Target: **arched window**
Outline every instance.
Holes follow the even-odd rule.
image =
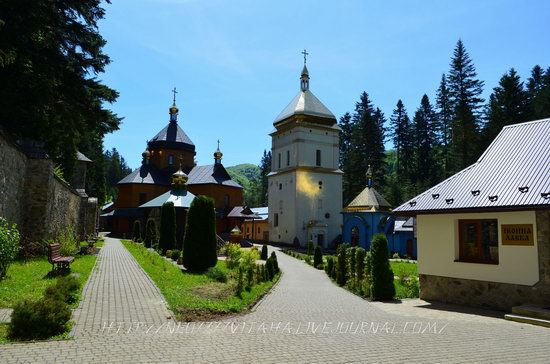
[[[359,244],[359,239],[360,235],[359,234],[359,230],[357,226],[354,226],[351,230],[351,245],[354,246],[358,246]]]

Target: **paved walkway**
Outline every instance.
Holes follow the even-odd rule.
[[[100,334],[103,332],[105,325],[133,322],[141,322],[145,325],[163,324],[169,322],[172,315],[168,309],[160,291],[118,239],[106,238],[104,246],[100,251],[96,266],[83,290],[83,297],[79,306],[75,311],[73,317],[76,322],[73,332],[76,336]]]
[[[432,306],[419,300],[408,300],[401,303],[370,303],[334,285],[324,274],[291,257],[278,252],[279,264],[285,273],[279,283],[251,313],[229,319],[219,323],[194,323],[178,327],[163,320],[158,295],[148,279],[143,277],[140,269],[124,267],[136,265],[121,249],[117,240],[108,240],[97,271],[87,285],[74,340],[25,344],[0,345],[0,362],[82,362],[180,362],[273,363],[308,362],[323,363],[406,362],[421,363],[438,362],[468,363],[475,362],[500,363],[513,362],[550,363],[550,330],[475,314],[448,311],[453,306]],[[144,326],[136,322],[98,333],[97,326],[105,317],[132,321],[151,318],[156,324]],[[138,290],[148,293],[143,305],[134,301]],[[115,303],[115,310],[103,303],[106,299]],[[96,290],[105,292],[94,296]],[[126,307],[133,313],[125,313]],[[152,313],[140,314],[141,310]],[[84,319],[85,310],[88,318]]]

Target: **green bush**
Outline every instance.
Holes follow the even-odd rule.
[[[193,199],[187,215],[187,220],[183,245],[183,264],[188,270],[195,271],[205,271],[209,268],[215,266],[217,262],[216,218],[215,216],[214,201],[212,198],[205,196],[198,196]]]
[[[348,263],[347,270],[348,279],[352,279],[355,280],[356,264],[356,247],[349,247],[347,250],[347,259]]]
[[[80,243],[74,231],[73,227],[69,225],[61,230],[58,234],[57,241],[60,245],[60,254],[63,256],[73,256],[77,254],[79,250]]]
[[[56,284],[50,286],[45,290],[44,295],[44,299],[49,300],[58,301],[62,301],[68,304],[74,303],[78,301],[81,284],[78,278],[72,275],[57,278]]]
[[[316,267],[323,264],[323,259],[322,250],[320,246],[321,245],[317,245],[314,252],[314,258],[313,265]]]
[[[157,243],[158,235],[155,221],[152,217],[147,220],[146,226],[144,243],[145,247],[150,248],[154,248]]]
[[[334,267],[334,261],[332,256],[327,256],[326,261],[325,270],[327,274],[330,278],[332,278]]]
[[[313,241],[309,240],[307,243],[307,255],[310,256],[312,255],[314,250],[314,246]]]
[[[168,258],[171,258],[172,254],[172,250],[168,250],[165,252],[165,256]]]
[[[65,302],[53,299],[43,298],[36,301],[26,300],[19,302],[15,306],[11,316],[11,321],[8,327],[8,335],[11,339],[18,340],[23,340],[46,339],[65,333],[69,328],[69,322],[71,318],[71,310]]]
[[[266,261],[268,257],[268,248],[266,244],[263,244],[261,252],[260,259]]]
[[[167,202],[162,205],[161,211],[160,233],[159,242],[159,248],[162,254],[166,254],[166,250],[171,250],[175,247],[176,239],[176,221],[174,204],[171,202]]]
[[[177,249],[176,249],[171,252],[171,256],[170,256],[173,261],[177,261],[178,259],[181,255],[181,251]]]
[[[11,224],[4,218],[0,216],[0,280],[2,280],[6,275],[9,267],[18,254],[20,237],[16,224]]]
[[[342,243],[338,246],[337,251],[336,279],[338,285],[343,286],[346,284],[348,278],[347,273],[347,251],[349,244]]]
[[[244,280],[243,273],[242,269],[238,268],[237,277],[237,283],[235,289],[236,296],[241,297],[242,299],[242,294],[244,287]]]
[[[356,251],[356,255],[355,274],[356,278],[358,281],[362,281],[364,277],[365,273],[365,268],[366,250],[362,248],[357,248]]]
[[[375,234],[371,243],[371,260],[372,268],[371,276],[372,274],[371,283],[371,296],[373,300],[389,300],[393,299],[395,295],[394,274],[390,266],[387,243],[387,237],[383,234]]]
[[[414,277],[409,277],[409,278],[405,280],[404,285],[406,294],[408,298],[418,298],[419,296],[419,285],[418,280]]]
[[[370,277],[372,272],[372,256],[371,251],[367,251],[365,261],[365,275]]]
[[[226,257],[226,264],[229,269],[232,269],[238,266],[240,257],[241,257],[242,251],[242,250],[239,244],[231,243],[229,243],[225,245],[224,250]]]
[[[217,267],[212,267],[207,270],[206,275],[209,278],[218,282],[226,283],[227,281],[227,274],[221,269]]]
[[[132,240],[135,242],[140,242],[141,240],[141,223],[139,220],[135,220],[133,224],[133,231]]]
[[[279,273],[280,271],[278,264],[276,253],[273,251],[271,254],[269,259],[271,259],[273,264],[274,273],[275,275]]]
[[[273,279],[275,276],[274,264],[272,259],[270,258],[269,257],[266,261],[265,267],[267,274],[268,281],[269,280],[273,280]]]

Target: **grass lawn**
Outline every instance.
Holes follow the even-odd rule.
[[[413,263],[405,262],[397,262],[391,261],[390,264],[392,269],[394,273],[394,275],[398,276],[401,272],[404,276],[411,276],[418,277],[418,275],[417,264]]]
[[[218,261],[217,267],[227,273],[229,278],[227,283],[217,282],[203,274],[190,273],[183,271],[157,254],[148,250],[141,245],[135,244],[128,240],[122,240],[124,245],[159,288],[166,300],[170,308],[176,315],[179,320],[187,321],[209,319],[222,315],[240,312],[248,308],[270,289],[276,280],[261,283],[253,286],[250,292],[243,291],[242,298],[235,297],[235,281],[231,278],[235,273],[227,268],[224,261]]]
[[[0,308],[12,308],[16,302],[25,299],[37,299],[42,296],[46,288],[56,282],[55,277],[50,277],[51,265],[45,257],[21,261],[17,261],[10,265],[6,277],[0,283]],[[71,273],[78,273],[82,284],[81,290],[86,282],[95,263],[97,257],[92,255],[87,255],[83,256],[75,256],[75,260],[71,265]],[[72,306],[77,307],[78,302]]]

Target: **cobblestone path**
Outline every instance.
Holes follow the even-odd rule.
[[[279,263],[284,273],[279,283],[250,313],[215,323],[176,324],[165,316],[170,315],[162,303],[162,296],[116,239],[108,239],[96,271],[87,286],[77,322],[76,336],[73,340],[0,345],[0,363],[21,362],[138,362],[166,363],[173,362],[196,363],[208,362],[241,363],[363,363],[368,362],[411,363],[470,363],[474,362],[495,363],[521,362],[536,363],[550,363],[550,329],[511,322],[470,311],[461,313],[455,311],[459,307],[428,304],[420,300],[406,300],[400,303],[374,303],[368,302],[334,285],[324,273],[282,253],[278,253]],[[100,326],[105,318],[116,320],[124,324],[102,330]]]

